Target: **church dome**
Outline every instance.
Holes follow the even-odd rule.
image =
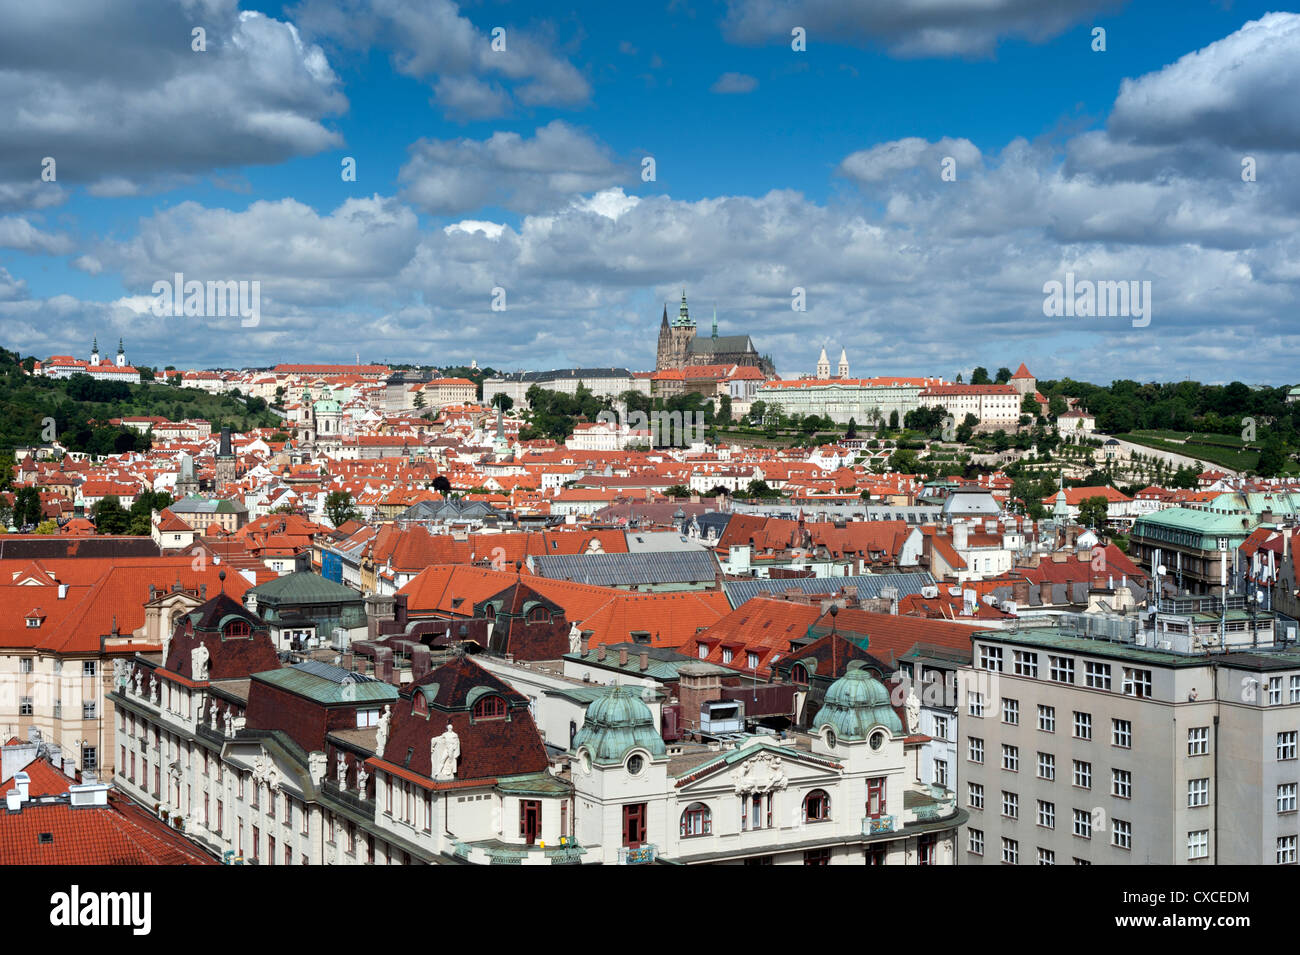
[[[890,702],[890,691],[865,668],[858,668],[849,671],[829,686],[822,706],[811,724],[817,732],[829,724],[838,738],[845,740],[865,740],[873,727],[882,726],[894,736],[903,733],[902,723]]]
[[[638,748],[648,751],[652,757],[663,756],[667,751],[662,738],[655,728],[653,713],[637,693],[620,686],[615,686],[588,706],[583,725],[574,737],[572,749],[586,748],[590,753],[593,762],[600,764],[620,764],[631,750]]]

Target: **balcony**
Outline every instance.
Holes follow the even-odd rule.
[[[893,833],[899,829],[897,816],[889,815],[883,815],[878,817],[863,817],[861,831],[863,836],[872,836]]]
[[[651,844],[644,844],[636,848],[628,847],[619,847],[617,864],[622,865],[647,864],[655,862],[657,857],[657,851],[655,846]]]

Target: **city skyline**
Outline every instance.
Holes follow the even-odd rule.
[[[703,326],[716,301],[721,335],[747,332],[783,373],[811,370],[822,347],[844,347],[862,374],[941,374],[1026,361],[1042,378],[1287,382],[1296,294],[1300,132],[1284,98],[1300,64],[1300,17],[1250,3],[1186,13],[1170,4],[1073,2],[1041,14],[998,3],[977,23],[925,4],[900,4],[890,17],[835,4],[679,5],[634,20],[589,4],[528,20],[509,7],[353,2],[346,26],[321,3],[242,5],[218,0],[183,8],[159,1],[120,15],[71,4],[40,13],[7,3],[0,187],[0,340],[26,355],[85,354],[91,337],[126,338],[133,362],[162,367],[254,367],[286,362],[399,361],[445,366],[477,362],[505,370],[608,365],[652,369],[659,311],[686,287]],[[260,318],[252,327],[228,316],[163,317],[150,312],[155,284],[181,272],[202,282],[259,282]],[[1095,282],[1151,282],[1148,317],[1047,317],[1044,287],[1073,275]],[[77,100],[88,71],[96,75],[102,99]]]

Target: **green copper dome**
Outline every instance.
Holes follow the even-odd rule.
[[[591,753],[592,761],[599,764],[618,764],[635,748],[645,749],[654,757],[665,755],[666,748],[662,738],[655,728],[653,714],[636,692],[616,685],[588,706],[583,725],[574,737],[572,750],[584,747]]]
[[[866,669],[858,668],[849,671],[828,688],[823,705],[814,718],[812,727],[816,732],[829,723],[839,740],[865,740],[873,727],[882,726],[893,735],[900,735],[903,731],[902,723],[890,703],[889,690]]]

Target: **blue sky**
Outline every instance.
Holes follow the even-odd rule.
[[[454,3],[449,0],[355,0],[262,4],[229,0],[145,0],[123,11],[77,0],[53,8],[0,0],[0,141],[0,341],[27,354],[87,353],[90,338],[125,338],[133,362],[188,367],[367,359],[525,368],[601,363],[651,368],[660,303],[685,285],[702,325],[716,301],[723,332],[747,331],[785,374],[811,370],[821,347],[847,350],[855,374],[943,374],[1026,362],[1039,377],[1291,381],[1300,262],[1300,118],[1285,91],[1300,89],[1300,18],[1256,3],[955,0],[870,4],[815,0],[647,5]],[[227,317],[157,318],[146,309],[153,282],[180,271],[195,279],[260,281],[263,313],[252,330]],[[1152,281],[1153,321],[1139,328],[1123,318],[1047,319],[1041,286],[1069,271],[1097,280]],[[57,183],[38,181],[43,156],[57,158]],[[1258,181],[1240,182],[1242,156],[1258,162]],[[808,311],[790,310],[792,287],[807,289]],[[790,26],[807,29],[807,50],[791,50]],[[357,182],[340,180],[342,157],[357,159]],[[208,50],[190,50],[190,28],[206,29]],[[943,157],[956,158],[957,181],[939,181]],[[506,51],[490,50],[492,28],[505,27]],[[506,289],[506,311],[490,311],[494,287]],[[638,175],[645,155],[655,158],[657,181]],[[1092,28],[1106,29],[1106,52],[1092,50]]]

